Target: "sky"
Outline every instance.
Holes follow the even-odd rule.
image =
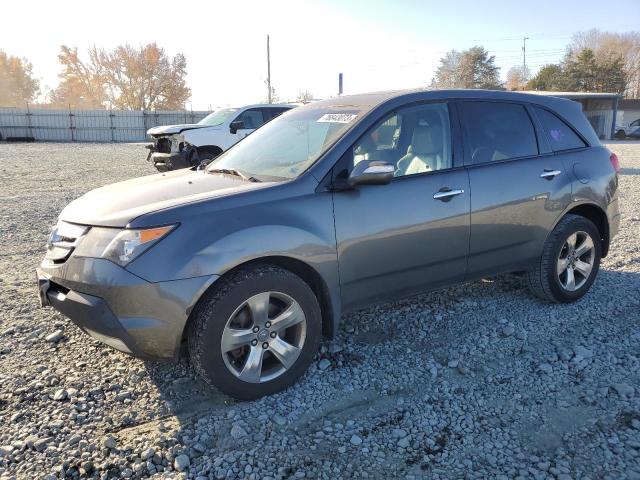
[[[503,78],[510,67],[522,64],[523,37],[527,37],[527,64],[533,73],[542,65],[559,61],[573,33],[596,28],[604,31],[621,32],[640,29],[640,0],[616,0],[614,10],[609,10],[605,0],[536,0],[532,2],[485,0],[389,0],[268,0],[264,1],[244,0],[173,1],[161,0],[111,0],[107,2],[66,0],[9,1],[3,3],[0,25],[0,49],[31,61],[35,75],[44,87],[55,88],[61,68],[57,59],[61,44],[76,46],[84,53],[92,45],[109,49],[125,43],[137,46],[155,41],[171,56],[181,51],[187,58],[188,84],[192,90],[192,97],[185,107],[197,110],[262,102],[267,97],[266,34],[271,36],[271,82],[281,100],[294,99],[300,91],[309,91],[316,99],[337,95],[339,71],[344,74],[344,94],[428,86],[443,54],[450,50],[482,45],[495,57]]]

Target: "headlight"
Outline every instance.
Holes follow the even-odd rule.
[[[121,229],[98,227],[92,227],[79,244],[73,255],[79,256],[108,259],[122,266],[126,265],[165,236],[177,226],[175,225],[143,229]]]

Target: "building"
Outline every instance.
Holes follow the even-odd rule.
[[[616,124],[622,126],[627,126],[636,120],[640,119],[640,99],[622,99],[619,103],[618,108],[617,119]]]
[[[614,138],[617,113],[620,95],[615,93],[597,93],[573,92],[529,91],[529,93],[544,95],[550,95],[569,99],[577,102],[581,104],[585,115],[593,127],[599,138],[603,140],[609,140]]]

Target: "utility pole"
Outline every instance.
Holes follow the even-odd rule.
[[[268,97],[268,103],[271,104],[272,102],[271,75],[270,77],[270,42],[269,35],[267,35],[267,75]]]
[[[343,74],[341,73],[339,73],[338,82],[338,95],[342,95],[343,93]]]
[[[523,80],[526,80],[526,70],[527,72],[526,65],[526,40],[530,39],[528,37],[523,37],[523,44],[522,48],[523,54],[523,70],[522,74],[523,76]]]

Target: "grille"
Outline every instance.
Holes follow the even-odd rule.
[[[156,144],[156,151],[160,153],[171,153],[171,140],[166,137],[162,137],[157,139]]]
[[[79,238],[87,231],[89,227],[58,221],[57,225],[53,228],[47,243],[47,251],[45,257],[45,261],[50,263],[57,264],[63,263],[67,260],[74,249],[77,245]]]

